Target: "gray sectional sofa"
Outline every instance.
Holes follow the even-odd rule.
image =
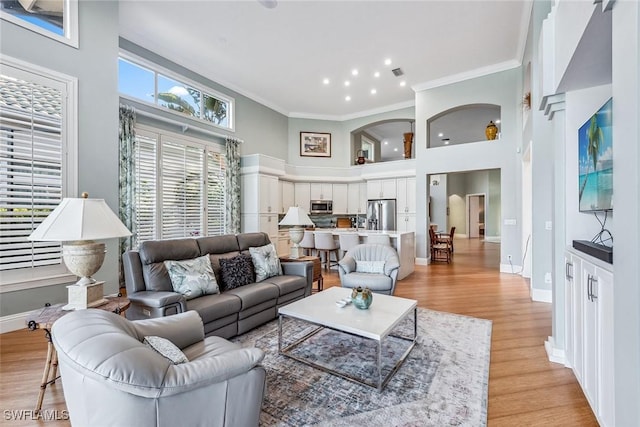
[[[147,241],[142,243],[138,251],[128,251],[123,256],[123,263],[127,296],[132,304],[125,314],[130,320],[145,319],[170,315],[192,310],[196,310],[203,319],[205,336],[213,335],[229,338],[246,332],[277,317],[277,308],[281,306],[310,295],[312,287],[312,262],[282,263],[283,275],[271,277],[259,282],[224,291],[218,294],[204,295],[187,301],[182,294],[174,292],[169,275],[164,264],[164,260],[189,260],[208,254],[218,283],[221,283],[219,259],[224,258],[231,258],[241,253],[249,254],[249,248],[267,245],[270,241],[266,233],[242,233],[244,234],[168,240]]]

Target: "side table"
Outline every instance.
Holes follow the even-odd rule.
[[[55,305],[48,305],[41,309],[32,312],[27,322],[27,327],[32,331],[39,329],[43,329],[47,340],[47,357],[35,411],[35,413],[40,413],[45,391],[48,385],[54,383],[59,377],[57,373],[58,362],[57,357],[57,353],[52,342],[51,332],[51,328],[54,322],[71,311],[61,309],[66,304],[57,304]],[[99,309],[113,312],[117,314],[124,315],[125,311],[130,307],[130,300],[120,295],[115,296],[105,296],[107,302],[89,309]]]
[[[318,282],[318,286],[316,290],[318,292],[323,290],[323,279],[321,265],[321,261],[319,257],[313,256],[305,256],[297,258],[292,258],[285,256],[279,258],[281,262],[306,262],[310,261],[313,262],[313,277],[312,282]]]

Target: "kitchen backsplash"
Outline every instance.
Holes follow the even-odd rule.
[[[335,228],[337,223],[338,218],[345,218],[349,219],[357,217],[355,215],[343,215],[321,214],[312,214],[308,216],[314,223],[317,228]],[[366,215],[361,214],[357,216],[360,222],[360,227],[363,228],[366,220]],[[291,228],[288,226],[280,226],[280,230],[281,229]],[[279,222],[285,216],[281,214],[279,217]]]

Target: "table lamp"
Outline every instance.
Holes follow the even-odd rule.
[[[69,299],[69,304],[63,308],[68,310],[81,309],[98,305],[104,302],[103,295],[103,282],[97,282],[91,276],[99,270],[104,260],[106,251],[104,243],[97,243],[92,240],[131,236],[130,232],[108,206],[103,199],[89,199],[87,193],[83,193],[81,198],[65,198],[33,232],[27,239],[34,241],[52,241],[65,242],[62,247],[63,257],[65,264],[69,271],[80,278],[75,284],[67,286]]]
[[[279,225],[283,225],[294,226],[289,229],[290,238],[293,245],[291,248],[290,259],[296,259],[304,255],[299,245],[304,236],[304,229],[301,227],[309,225],[313,226],[314,224],[309,217],[303,208],[297,207],[290,207],[284,218],[279,223]]]

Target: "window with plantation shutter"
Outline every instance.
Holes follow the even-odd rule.
[[[142,125],[137,125],[135,142],[136,174],[135,182],[136,188],[136,231],[134,235],[136,248],[144,240],[222,235],[225,231],[225,157],[219,145],[189,137],[183,137]]]
[[[67,129],[69,125],[69,92],[73,87],[73,81],[64,81],[30,70],[24,66],[16,67],[3,63],[0,76],[0,273],[3,277],[3,285],[40,280],[46,285],[49,278],[68,274],[62,262],[60,242],[32,242],[27,238],[61,201],[64,196],[75,193],[74,182],[75,171],[68,159],[71,146]]]

